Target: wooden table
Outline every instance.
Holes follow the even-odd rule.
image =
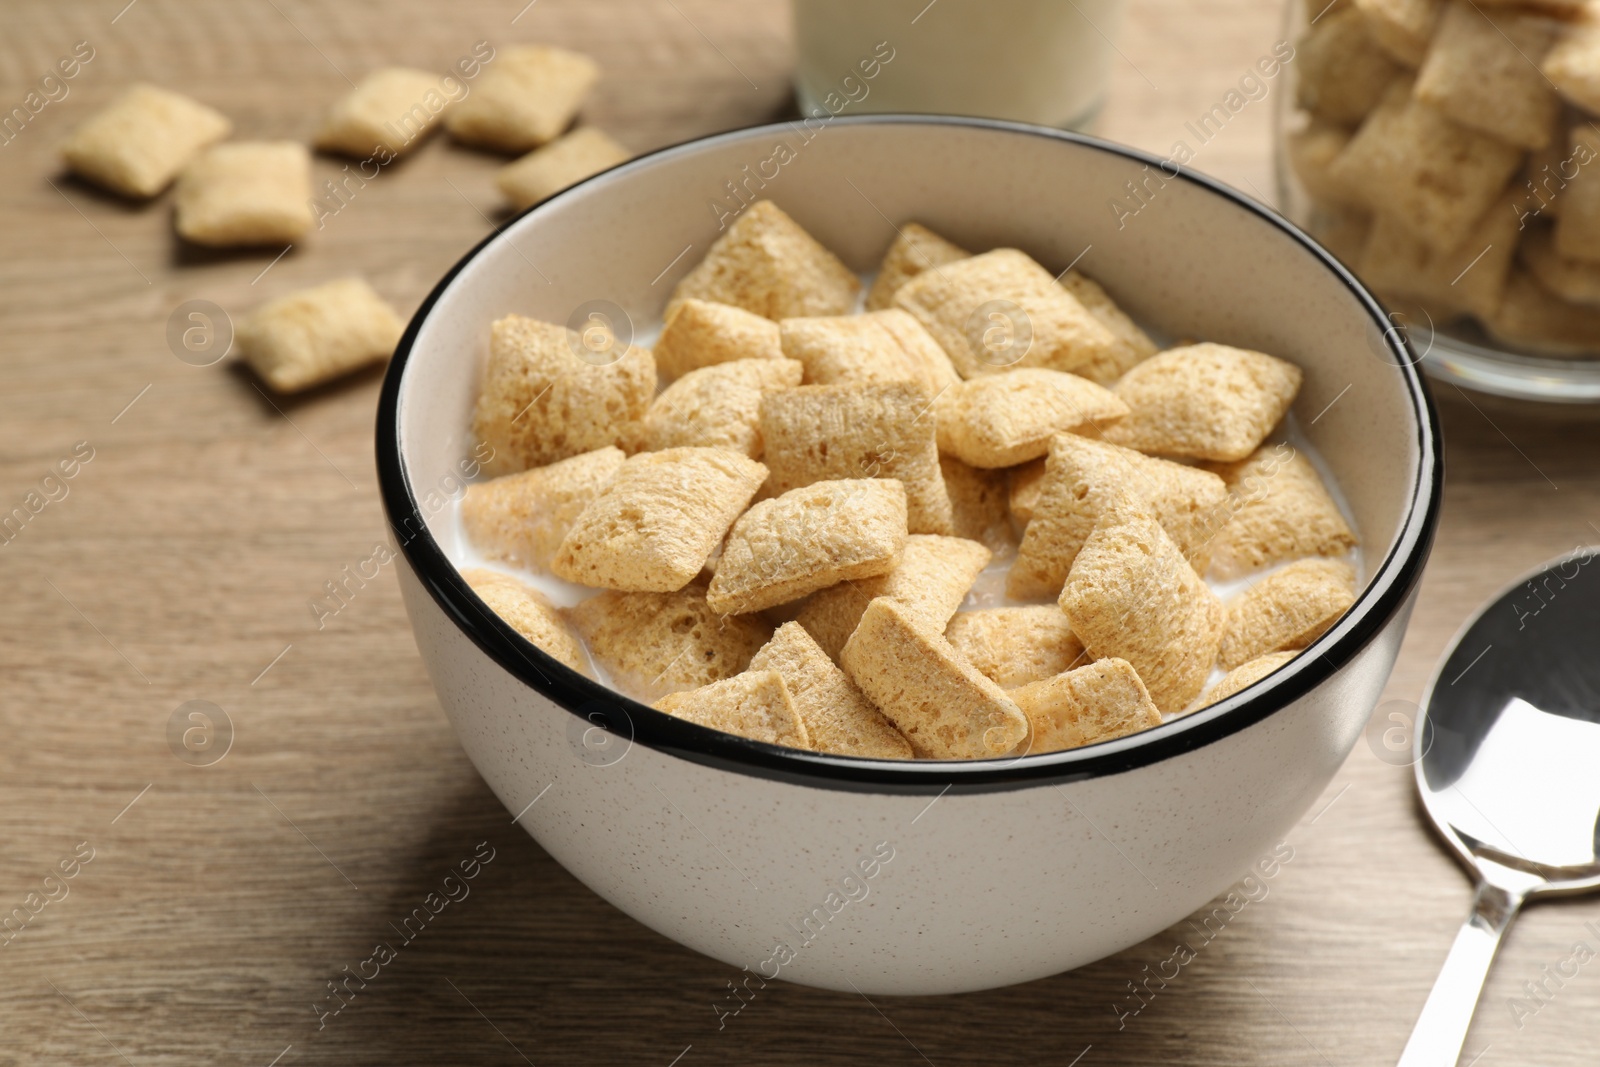
[[[190,367],[168,350],[168,315],[194,297],[236,310],[300,285],[359,270],[407,314],[497,212],[492,159],[437,140],[369,186],[292,256],[200,255],[175,251],[165,202],[134,209],[59,175],[53,148],[72,126],[137,77],[183,88],[227,111],[242,136],[308,138],[321,109],[367,68],[394,62],[441,69],[479,41],[545,40],[589,51],[606,69],[587,115],[638,151],[780,115],[789,107],[786,11],[776,0],[527,0],[375,3],[10,0],[0,19],[0,110],[9,110],[77,40],[91,41],[96,57],[0,154],[0,511],[10,511],[82,440],[94,456],[0,552],[7,610],[0,620],[0,914],[47,890],[53,899],[0,952],[0,1064],[381,1063],[777,1063],[1384,1064],[1395,1060],[1469,900],[1468,883],[1417,822],[1409,774],[1362,745],[1290,839],[1294,860],[1168,987],[1120,1028],[1114,1006],[1170,949],[1181,929],[1068,975],[962,999],[878,1000],[774,985],[720,1032],[713,1009],[731,973],[629,921],[568,876],[511,822],[458,749],[414,649],[390,567],[319,630],[308,602],[385,536],[371,468],[376,373],[291,403],[272,402],[226,366]],[[1600,429],[1466,401],[1442,388],[1450,472],[1442,528],[1388,698],[1413,701],[1463,615],[1522,569],[1600,535]],[[1275,42],[1279,11],[1270,0],[1132,3],[1103,132],[1162,153]],[[1591,963],[1518,1027],[1507,1001],[1583,942],[1600,949],[1600,900],[1535,906],[1511,934],[1467,1046],[1481,1065],[1594,1063],[1600,963]],[[496,851],[464,902],[450,908],[350,1005],[318,1027],[327,985],[484,840]],[[1269,100],[1249,106],[1195,162],[1245,190],[1269,194]],[[191,699],[223,707],[235,730],[228,756],[208,767],[185,766],[168,749],[169,723]],[[94,856],[68,881],[45,881],[74,850]]]

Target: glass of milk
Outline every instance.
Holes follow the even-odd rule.
[[[1103,100],[1123,0],[884,0],[791,0],[797,49],[796,92],[804,115],[882,112],[940,113],[998,118],[1064,128],[1083,128],[1093,120]]]

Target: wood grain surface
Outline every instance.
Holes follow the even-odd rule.
[[[367,69],[392,62],[442,69],[479,42],[551,41],[594,54],[605,74],[585,114],[637,151],[782,115],[790,109],[787,8],[776,0],[484,0],[315,3],[310,0],[9,0],[0,11],[0,111],[9,111],[81,39],[96,56],[0,153],[0,513],[18,505],[82,441],[93,457],[0,552],[0,915],[47,891],[54,897],[0,951],[0,1064],[384,1063],[893,1064],[1392,1064],[1470,901],[1467,881],[1417,822],[1409,773],[1362,745],[1288,840],[1294,859],[1135,1016],[1127,993],[1192,933],[1186,924],[1096,965],[1020,987],[954,998],[873,1000],[774,984],[720,1028],[713,1008],[733,974],[628,920],[573,880],[510,821],[459,750],[425,676],[388,566],[320,629],[308,604],[385,536],[371,467],[376,373],[286,403],[268,400],[228,365],[190,367],[168,349],[168,316],[186,299],[208,299],[233,312],[300,285],[360,271],[405,313],[496,218],[495,159],[436,140],[364,189],[301,248],[284,257],[180,252],[170,233],[169,200],[134,208],[61,175],[55,148],[70,129],[134,78],[161,81],[224,109],[244,137],[309,138],[322,109]],[[1415,701],[1462,617],[1520,570],[1600,536],[1600,432],[1594,423],[1496,406],[1440,389],[1450,466],[1442,527],[1388,698]],[[1129,11],[1102,133],[1165,154],[1187,120],[1209,109],[1278,38],[1279,7],[1268,0],[1135,0]],[[1591,962],[1517,1021],[1509,1002],[1571,955],[1576,940],[1600,950],[1600,899],[1534,905],[1517,924],[1498,963],[1467,1047],[1479,1064],[1593,1064],[1600,1037],[1600,963]],[[486,840],[494,855],[470,887],[336,1016],[327,987]],[[1270,194],[1270,98],[1247,107],[1194,164],[1260,197]],[[234,725],[231,751],[209,768],[184,765],[168,748],[169,721],[191,699],[221,706]],[[64,860],[76,876],[46,883]],[[318,158],[319,181],[341,164]]]

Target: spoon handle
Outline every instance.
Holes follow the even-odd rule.
[[[1459,931],[1396,1067],[1454,1067],[1458,1062],[1476,1006],[1493,959],[1503,935],[1525,900],[1523,892],[1510,890],[1483,881],[1477,885],[1472,913]]]

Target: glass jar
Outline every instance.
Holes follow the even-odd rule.
[[[1396,330],[1407,334],[1425,370],[1438,379],[1499,396],[1569,404],[1600,403],[1600,133],[1591,116],[1600,112],[1600,78],[1586,77],[1589,64],[1600,65],[1600,27],[1516,10],[1457,2],[1427,6],[1379,0],[1287,0],[1284,38],[1296,48],[1276,110],[1275,159],[1280,209],[1353,270],[1390,310]],[[1419,11],[1432,11],[1430,18],[1406,22]]]

